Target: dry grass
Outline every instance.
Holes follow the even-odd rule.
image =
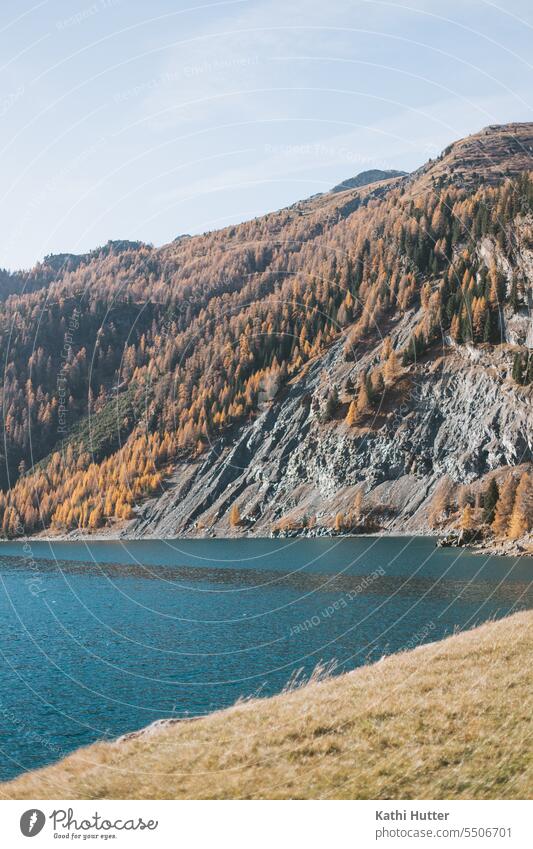
[[[248,702],[197,721],[155,729],[123,742],[99,743],[74,753],[62,762],[0,786],[2,797],[19,799],[88,798],[347,798],[370,799],[413,798],[531,798],[533,783],[531,751],[533,704],[531,653],[533,645],[533,612],[526,612],[403,654],[338,678],[314,684],[271,699]]]

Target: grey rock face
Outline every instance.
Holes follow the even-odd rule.
[[[126,533],[133,536],[220,535],[242,534],[268,536],[281,517],[315,516],[318,526],[331,524],[336,512],[350,511],[359,488],[364,487],[366,501],[378,511],[381,526],[389,531],[421,532],[427,529],[427,512],[437,484],[445,474],[455,483],[467,484],[498,468],[533,461],[532,391],[515,386],[511,381],[512,351],[506,346],[492,348],[445,344],[426,360],[406,368],[358,428],[350,428],[343,421],[350,398],[341,392],[349,373],[357,381],[357,372],[376,360],[376,351],[370,351],[356,364],[346,362],[340,341],[311,365],[305,376],[290,384],[275,401],[265,406],[256,419],[228,438],[215,442],[201,459],[179,465],[162,495],[146,503]],[[337,420],[321,424],[316,412],[317,402],[323,405],[325,393],[335,384],[340,390],[341,407]],[[238,503],[243,526],[234,530],[228,520],[232,504]],[[394,333],[398,338],[408,331],[401,323]],[[403,325],[411,325],[418,317],[406,315]]]

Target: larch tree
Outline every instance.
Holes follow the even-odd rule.
[[[461,518],[461,529],[469,531],[475,529],[475,523],[474,519],[473,510],[470,504],[466,504],[463,510]]]
[[[524,473],[521,477],[516,491],[513,508],[509,521],[508,536],[511,539],[517,539],[528,533],[532,526],[533,518],[533,494],[532,481],[531,477],[528,473]]]
[[[514,475],[510,474],[502,486],[496,508],[492,528],[497,537],[504,537],[508,534],[510,520],[514,505],[515,495],[517,487],[517,481]]]
[[[370,406],[370,401],[367,384],[366,377],[363,373],[360,379],[356,406],[358,417],[362,417],[367,413]]]
[[[400,366],[396,352],[392,350],[384,366],[383,373],[385,383],[388,387],[393,384],[397,378],[400,372]]]
[[[229,518],[231,527],[236,527],[240,526],[241,522],[241,517],[239,508],[237,504],[234,504],[230,511],[230,516]]]
[[[445,476],[439,481],[434,494],[432,500],[428,518],[430,525],[434,527],[448,516],[452,494],[453,485],[449,477]]]
[[[381,361],[385,363],[388,359],[392,351],[392,342],[390,336],[386,336],[383,342],[381,353]]]
[[[357,409],[356,404],[353,400],[349,406],[347,414],[345,420],[346,424],[351,427],[354,426],[357,420]]]
[[[354,501],[353,511],[355,520],[360,521],[362,517],[363,512],[364,498],[364,490],[362,486],[357,492]]]

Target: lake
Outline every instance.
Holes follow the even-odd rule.
[[[2,754],[0,776],[2,780],[56,760],[79,746],[140,728],[160,718],[194,716],[229,706],[239,698],[278,693],[298,670],[307,678],[317,665],[336,661],[339,673],[378,659],[384,655],[426,642],[533,605],[533,558],[489,557],[458,549],[440,549],[427,537],[295,540],[184,540],[77,542],[0,543],[0,727]]]

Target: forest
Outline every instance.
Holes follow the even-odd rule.
[[[408,178],[396,178],[380,188],[326,195],[224,230],[181,239],[158,249],[143,243],[116,242],[83,256],[49,257],[29,272],[0,273],[0,348],[2,359],[3,456],[0,471],[0,525],[2,536],[10,538],[50,529],[63,533],[77,528],[90,531],[131,519],[144,498],[158,492],[179,458],[199,458],[218,434],[231,433],[283,392],[283,387],[336,340],[343,339],[346,360],[355,364],[346,392],[352,397],[341,425],[356,429],[387,390],[444,338],[456,345],[495,347],[505,344],[504,317],[527,310],[528,281],[515,272],[510,281],[496,264],[487,263],[478,246],[489,237],[512,266],[515,227],[532,215],[533,175],[525,172],[492,185],[463,186],[441,178],[424,191]],[[463,529],[483,520],[498,537],[516,538],[530,531],[533,520],[532,480],[528,470],[510,470],[501,486],[494,482],[477,501],[448,482],[435,497],[434,524],[457,509]],[[391,328],[411,308],[419,310],[420,320],[404,346],[394,348],[389,331],[380,342],[381,328]],[[533,355],[525,348],[515,350],[511,380],[525,392],[533,383]],[[367,374],[356,369],[359,348],[380,343],[379,361]],[[338,413],[338,391],[333,387],[320,414],[324,427]]]

